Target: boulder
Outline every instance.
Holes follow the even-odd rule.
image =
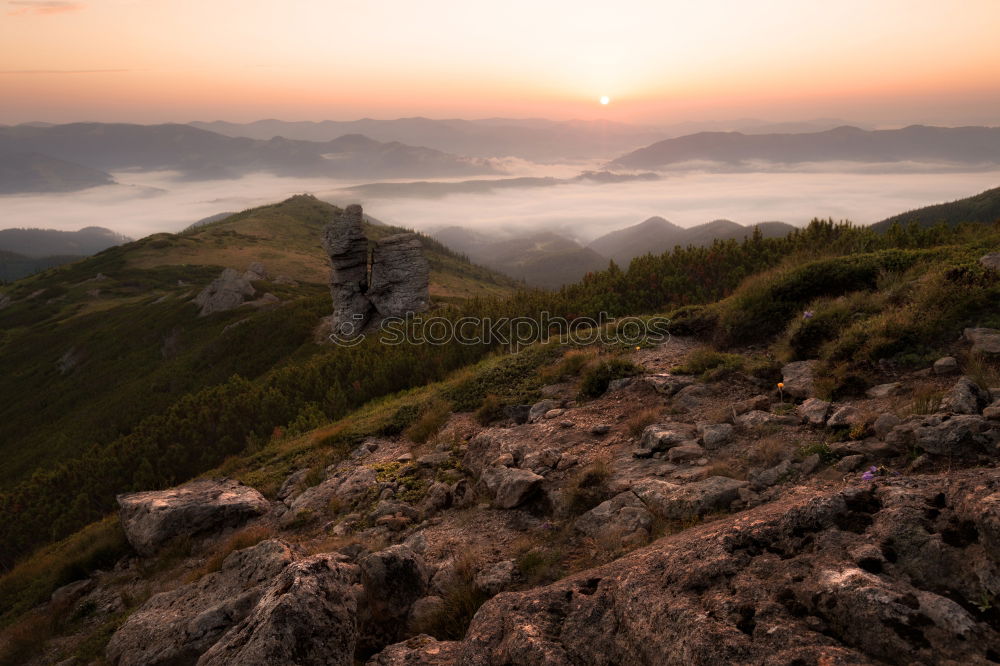
[[[938,376],[947,376],[957,374],[959,373],[958,361],[953,357],[949,356],[947,357],[943,357],[934,362],[932,369],[934,374]]]
[[[416,600],[426,595],[430,579],[430,573],[422,558],[412,549],[404,545],[396,545],[368,555],[360,560],[359,564],[370,613],[381,620],[399,620],[405,618]]]
[[[831,428],[846,427],[852,428],[865,424],[865,416],[860,410],[853,406],[849,405],[844,405],[836,410],[828,419],[826,425]]]
[[[513,509],[524,503],[532,497],[544,479],[541,475],[535,473],[531,470],[497,465],[483,471],[481,479],[492,497],[494,507],[502,509]]]
[[[686,484],[675,484],[657,479],[645,479],[633,484],[632,490],[653,513],[668,519],[683,520],[717,511],[728,510],[731,504],[739,495],[739,489],[746,486],[747,482],[719,476],[713,476],[700,481]]]
[[[882,399],[902,394],[906,388],[899,382],[894,382],[892,383],[881,384],[868,389],[866,392],[867,397],[875,399]]]
[[[768,395],[758,395],[747,399],[733,403],[733,410],[736,416],[738,416],[754,410],[767,411],[770,409],[771,399]]]
[[[11,297],[7,294],[0,294],[0,310],[4,309],[12,303]]]
[[[785,460],[777,465],[750,475],[751,487],[756,490],[761,490],[773,486],[782,481],[787,479],[792,471],[792,464],[790,460]]]
[[[799,421],[798,417],[780,415],[758,410],[753,410],[736,417],[736,425],[745,429],[750,429],[763,426],[776,425],[797,425]]]
[[[262,262],[252,262],[243,274],[243,279],[251,282],[254,281],[261,281],[268,280],[269,276]]]
[[[205,316],[215,313],[234,309],[242,305],[254,296],[256,292],[250,282],[234,269],[228,268],[223,270],[222,274],[208,285],[195,297],[193,302],[200,307],[199,316]]]
[[[941,401],[939,409],[940,411],[958,414],[979,414],[982,407],[988,400],[986,393],[974,382],[969,377],[961,377],[945,395]]]
[[[812,360],[787,363],[782,369],[783,385],[782,392],[794,398],[803,399],[812,397],[814,392],[814,374],[817,361]]]
[[[700,407],[704,401],[712,397],[715,393],[711,386],[704,384],[693,384],[678,391],[673,397],[673,406],[685,409],[696,409]]]
[[[990,405],[983,410],[983,416],[988,419],[993,420],[1000,420],[1000,399],[997,399]]]
[[[978,415],[954,415],[936,414],[922,417],[912,417],[894,428],[886,437],[886,443],[894,446],[900,450],[911,447],[917,447],[930,454],[944,456],[971,457],[991,449],[1000,437],[1000,431],[993,427],[990,422]]]
[[[530,415],[531,405],[510,405],[504,407],[504,413],[505,417],[511,420],[514,424],[519,425],[527,423]]]
[[[980,258],[979,261],[980,265],[981,265],[989,270],[1000,272],[1000,253],[990,253]]]
[[[429,306],[429,263],[424,255],[420,238],[415,233],[400,233],[383,238],[377,243],[373,252],[370,284],[367,295],[378,314],[384,317],[404,317],[411,313],[425,312]]]
[[[339,561],[337,555],[324,554],[313,556],[291,564],[272,581],[250,612],[204,653],[198,661],[198,666],[227,666],[233,664],[252,666],[269,666],[273,664],[300,664],[304,666],[352,666],[358,637],[357,606],[350,587],[356,578],[356,568]]]
[[[425,634],[420,634],[404,641],[387,647],[368,661],[366,666],[450,666],[459,663],[461,643],[453,641],[439,641]]]
[[[643,502],[631,491],[624,491],[580,516],[574,523],[575,529],[583,534],[596,539],[609,538],[632,542],[642,542],[648,537],[653,518]]]
[[[489,565],[475,574],[473,581],[477,588],[492,596],[506,589],[512,584],[515,575],[516,567],[514,560],[505,560]]]
[[[269,503],[259,492],[234,480],[198,480],[167,490],[142,492],[117,496],[121,523],[129,542],[141,556],[152,556],[161,545],[180,535],[195,535],[237,526],[268,511]]]
[[[874,431],[877,436],[884,439],[892,430],[902,422],[901,419],[894,414],[890,413],[884,413],[878,417],[874,423],[873,428]]]
[[[705,449],[692,442],[691,443],[683,444],[669,449],[667,453],[667,457],[669,461],[674,463],[695,461],[702,458],[706,455]]]
[[[609,382],[607,392],[610,393],[616,392],[624,389],[632,385],[635,381],[635,377],[627,377],[623,378],[615,379]]]
[[[666,423],[668,424],[655,424],[646,427],[643,432],[640,443],[641,448],[652,451],[665,451],[676,446],[692,442],[697,434],[695,428],[686,424]]]
[[[291,545],[278,540],[269,540],[228,555],[218,572],[208,574],[199,580],[153,596],[132,613],[110,639],[106,651],[109,661],[120,666],[162,666],[179,663],[193,663],[231,628],[248,616],[263,595],[265,587],[292,563],[295,557]]]
[[[561,402],[553,399],[546,399],[534,404],[531,408],[530,408],[527,421],[530,423],[535,423],[543,419],[547,413],[561,406]]]
[[[697,425],[698,432],[702,440],[704,447],[709,450],[715,450],[724,446],[733,440],[735,433],[734,427],[729,423],[715,424],[702,423]]]
[[[694,380],[690,377],[665,374],[655,374],[644,377],[644,381],[658,393],[671,397],[682,389],[693,384]]]
[[[829,402],[816,398],[809,398],[797,407],[796,411],[802,422],[814,426],[821,426],[826,423],[827,415],[831,406]]]

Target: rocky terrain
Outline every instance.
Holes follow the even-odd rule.
[[[344,459],[319,472],[296,470],[269,496],[230,479],[203,479],[174,489],[120,496],[120,520],[136,555],[55,592],[49,606],[85,616],[84,626],[113,626],[103,659],[112,664],[857,664],[974,664],[1000,661],[1000,618],[994,605],[1000,586],[1000,475],[995,468],[1000,440],[1000,388],[981,385],[961,371],[968,349],[994,350],[1000,331],[969,328],[951,356],[920,372],[891,373],[864,397],[830,403],[814,397],[813,361],[786,364],[779,384],[736,372],[709,381],[676,371],[701,345],[693,338],[677,338],[629,353],[641,374],[612,381],[602,396],[585,400],[572,372],[543,387],[541,402],[512,409],[485,427],[469,414],[452,414],[437,435],[419,445],[405,435],[368,438]],[[79,637],[54,639],[39,663],[47,663]]]

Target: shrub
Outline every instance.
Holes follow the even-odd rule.
[[[422,444],[426,442],[442,428],[449,418],[451,411],[451,407],[449,403],[439,398],[434,398],[424,405],[415,421],[404,431],[404,435],[415,443]]]
[[[587,369],[583,374],[579,392],[582,397],[596,398],[602,395],[606,392],[611,381],[618,379],[638,375],[643,369],[626,359],[614,358],[599,363]]]
[[[640,437],[646,427],[657,422],[660,418],[660,414],[661,410],[656,408],[644,408],[634,414],[627,420],[626,424],[629,434],[633,437]]]
[[[500,398],[494,394],[490,394],[485,398],[480,406],[475,413],[475,417],[478,423],[483,426],[487,426],[504,418],[504,406]]]
[[[744,369],[745,361],[743,355],[724,353],[707,348],[699,348],[690,353],[683,364],[674,368],[673,372],[680,374],[699,375],[708,380],[716,380],[733,373]]]
[[[598,460],[581,470],[565,489],[567,509],[571,515],[579,515],[588,511],[607,499],[609,495],[607,481],[610,476],[610,469],[606,461]]]

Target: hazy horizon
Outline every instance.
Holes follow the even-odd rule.
[[[542,4],[516,0],[501,5],[435,0],[417,4],[387,1],[328,3],[294,0],[147,3],[130,0],[6,0],[0,22],[0,95],[4,100],[0,123],[94,120],[150,123],[223,118],[240,123],[263,118],[342,119],[369,117],[500,117],[607,120],[660,125],[695,119],[850,117],[867,123],[901,125],[917,123],[953,125],[994,123],[1000,103],[1000,45],[993,34],[1000,21],[1000,4],[990,0],[970,0],[954,6],[921,0],[848,1],[822,4],[780,0],[758,3],[654,3],[630,0],[610,6],[561,0]]]
[[[848,219],[859,224],[869,224],[913,208],[970,196],[1000,184],[1000,170],[965,172],[935,172],[871,173],[822,170],[819,164],[810,169],[779,172],[675,172],[655,181],[607,184],[575,183],[468,194],[457,193],[439,197],[387,196],[354,196],[344,191],[360,182],[325,178],[289,178],[256,173],[236,179],[208,181],[183,181],[170,172],[116,172],[120,184],[63,194],[23,194],[0,197],[5,215],[4,227],[31,227],[73,230],[97,225],[137,238],[160,232],[178,232],[200,219],[223,212],[235,212],[307,192],[340,206],[360,202],[369,214],[386,223],[431,232],[449,225],[511,235],[551,230],[585,243],[603,234],[659,215],[684,228],[723,218],[745,225],[778,220],[801,227],[814,217]],[[534,175],[563,177],[573,172],[573,165],[536,166]],[[459,178],[440,178],[432,182],[456,182]],[[531,172],[521,164],[522,175]]]

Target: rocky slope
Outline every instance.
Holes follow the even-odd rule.
[[[452,414],[438,435],[419,445],[405,435],[370,436],[342,460],[320,470],[296,469],[268,496],[231,480],[204,480],[177,489],[120,497],[122,525],[137,554],[57,592],[35,615],[76,618],[34,663],[56,663],[103,628],[110,641],[94,661],[116,664],[568,664],[974,664],[1000,661],[1000,617],[992,604],[1000,588],[1000,477],[995,467],[1000,441],[1000,390],[962,375],[963,363],[950,357],[919,373],[888,373],[866,396],[832,404],[815,397],[811,361],[786,365],[777,381],[735,372],[704,380],[675,371],[700,345],[686,337],[628,353],[642,374],[612,381],[601,397],[585,400],[571,371],[553,374],[540,402],[512,409],[486,427],[466,414]],[[988,355],[1000,332],[971,328],[953,350],[960,359],[973,347]]]

